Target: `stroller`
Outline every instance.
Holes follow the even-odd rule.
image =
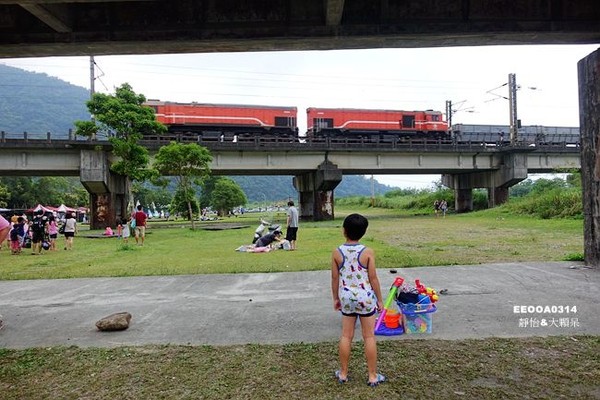
[[[261,218],[260,223],[260,224],[256,229],[254,233],[252,244],[255,244],[258,239],[268,233],[270,233],[276,230],[282,231],[281,230],[281,226],[278,224],[272,224],[269,222],[262,219]]]

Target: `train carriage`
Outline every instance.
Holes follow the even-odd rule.
[[[579,146],[580,140],[580,132],[578,127],[552,127],[536,125],[518,127],[517,138],[518,143],[526,145],[568,145]],[[507,125],[491,125],[469,124],[456,124],[452,126],[452,136],[454,141],[458,143],[469,143],[506,144],[510,143],[510,127]]]
[[[448,127],[441,112],[431,110],[419,111],[352,109],[316,108],[312,107],[307,109],[307,135],[313,136],[376,137],[384,138],[395,137],[411,137],[432,139],[449,138]]]
[[[166,102],[155,100],[149,100],[144,104],[154,109],[157,120],[168,127],[169,133],[180,134],[192,134],[204,137],[257,136],[266,135],[273,135],[285,137],[297,137],[297,108],[273,106],[188,103]]]

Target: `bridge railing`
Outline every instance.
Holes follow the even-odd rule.
[[[281,136],[259,136],[205,137],[197,135],[181,134],[146,135],[140,143],[149,148],[156,149],[173,141],[183,143],[196,143],[212,150],[252,150],[279,149],[299,151],[362,151],[367,150],[390,151],[479,151],[536,150],[546,150],[572,152],[579,151],[579,137],[571,134],[561,134],[530,137],[520,137],[518,142],[512,143],[506,139],[502,141],[495,136],[485,133],[480,134],[472,133],[466,141],[456,137],[451,140],[434,139],[360,137],[312,137],[296,138]],[[0,146],[26,146],[71,145],[107,145],[106,138],[91,140],[85,137],[77,137],[71,130],[67,135],[53,135],[49,133],[9,133],[2,131],[0,135]]]
[[[368,149],[375,149],[385,151],[413,151],[417,150],[426,151],[451,151],[456,148],[481,150],[484,144],[477,142],[470,142],[458,143],[450,140],[434,139],[429,140],[421,139],[388,138],[382,139],[375,137],[371,138],[365,137],[360,138],[346,137],[317,137],[295,138],[273,136],[239,137],[228,138],[195,136],[189,135],[170,135],[146,135],[142,142],[146,147],[156,148],[174,141],[184,143],[196,143],[213,150],[247,149],[263,150],[267,148],[278,149],[287,149],[303,151],[320,150],[339,150],[358,151]]]
[[[45,142],[50,143],[58,141],[78,141],[83,142],[90,141],[90,138],[75,135],[71,129],[65,134],[53,134],[49,132],[42,133],[38,132],[27,132],[13,133],[2,131],[0,131],[0,143],[4,143],[10,141],[37,142]],[[103,141],[101,138],[99,139],[95,139],[95,141]]]

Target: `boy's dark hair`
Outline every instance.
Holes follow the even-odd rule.
[[[351,240],[359,240],[363,237],[366,232],[368,226],[368,222],[367,218],[359,214],[349,214],[345,219],[343,223],[343,227],[346,233],[346,236]]]
[[[142,209],[142,205],[138,205],[137,208],[138,211],[141,211]]]
[[[288,201],[287,205],[290,206],[294,206],[294,202],[291,200],[289,201]]]

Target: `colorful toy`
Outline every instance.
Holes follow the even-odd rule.
[[[428,296],[432,304],[439,300],[439,297],[434,289],[430,287],[425,287],[425,286],[421,284],[420,280],[416,279],[418,280],[415,280],[415,286],[419,294],[424,294]]]
[[[405,334],[431,333],[432,329],[432,315],[436,310],[435,302],[437,302],[439,298],[435,290],[422,284],[417,278],[414,287],[407,285],[402,286],[398,292],[397,301],[398,306],[402,314],[403,329]]]
[[[403,317],[404,330],[406,334],[423,333],[431,333],[432,325],[432,320],[431,313],[427,312],[425,313],[414,313],[404,314]]]
[[[383,309],[376,323],[375,328],[376,333],[381,324],[385,317],[385,316],[396,296],[396,293],[403,283],[404,279],[398,276],[394,281],[390,289],[388,296],[385,301]]]

